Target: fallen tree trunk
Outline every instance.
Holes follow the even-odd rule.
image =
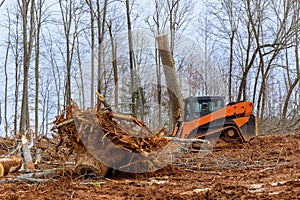
[[[22,163],[22,159],[20,157],[14,156],[10,156],[6,158],[0,158],[0,177],[5,176],[9,173],[13,173],[17,171],[21,168]]]

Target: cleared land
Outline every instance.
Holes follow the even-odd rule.
[[[51,146],[43,153],[43,161],[39,166],[40,170],[64,167],[65,173],[59,176],[30,180],[29,179],[21,180],[14,179],[21,173],[16,173],[0,178],[0,199],[121,199],[300,199],[300,134],[290,134],[288,135],[276,135],[260,136],[249,143],[245,144],[228,144],[220,143],[215,147],[213,151],[204,157],[199,156],[199,152],[190,152],[186,153],[172,165],[153,173],[139,174],[131,174],[118,172],[112,173],[109,177],[105,178],[85,177],[76,175],[73,171],[71,167],[65,166],[60,162],[63,152],[60,152],[55,156],[51,154]],[[1,139],[0,146],[0,151],[2,155],[7,153],[13,145],[13,141]],[[10,182],[7,178],[13,178]],[[44,182],[36,180],[47,180]]]

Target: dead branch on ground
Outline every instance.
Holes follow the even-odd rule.
[[[69,171],[65,169],[58,168],[56,169],[47,169],[49,170],[35,172],[24,174],[19,175],[19,176],[8,178],[1,180],[0,179],[0,184],[15,182],[37,183],[46,182],[50,180],[55,180],[55,178],[59,177],[65,174],[66,173],[70,173]]]

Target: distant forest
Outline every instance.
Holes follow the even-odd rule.
[[[54,119],[68,105],[75,101],[82,109],[96,106],[98,99],[96,92],[103,94],[106,100],[118,113],[133,115],[147,123],[152,129],[157,129],[165,124],[169,124],[171,113],[166,81],[156,41],[158,35],[168,35],[170,49],[183,98],[209,95],[222,96],[226,102],[253,101],[255,107],[253,112],[258,116],[260,134],[292,132],[300,131],[300,65],[299,60],[300,4],[299,0],[210,0],[203,1],[189,0],[60,0],[56,1],[44,0],[0,0],[1,29],[0,46],[1,50],[0,85],[0,135],[8,137],[31,130],[40,135],[47,135]]]

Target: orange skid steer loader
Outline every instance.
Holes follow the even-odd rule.
[[[207,136],[213,136],[219,134],[220,137],[226,141],[234,141],[247,142],[258,135],[257,118],[252,112],[253,108],[253,102],[247,102],[229,103],[226,107],[222,98],[218,96],[202,96],[200,97],[190,97],[184,100],[184,110],[183,121],[178,121],[172,134],[173,137],[178,137],[182,139],[202,139]]]

